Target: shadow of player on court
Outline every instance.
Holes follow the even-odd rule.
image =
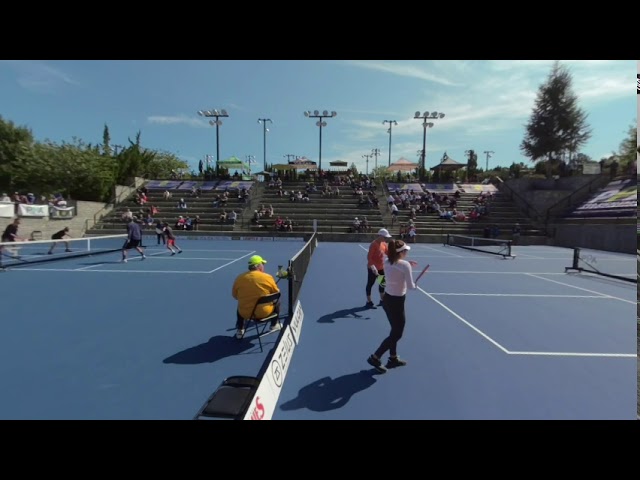
[[[324,315],[317,320],[318,323],[335,323],[335,320],[344,318],[345,319],[349,317],[354,318],[369,320],[371,317],[365,317],[358,314],[361,312],[372,310],[371,308],[365,306],[348,309],[342,309],[329,314]]]
[[[210,338],[208,342],[191,347],[170,356],[164,359],[162,363],[169,364],[193,365],[216,362],[224,358],[236,355],[240,355],[258,346],[251,341],[257,339],[256,335],[251,336],[246,336],[240,340],[232,336],[215,336]],[[258,348],[256,351],[260,353]]]
[[[375,377],[379,375],[374,368],[355,373],[341,376],[334,379],[328,376],[318,380],[300,389],[297,397],[282,404],[279,409],[286,411],[295,410],[304,408],[318,412],[322,412],[339,409],[346,405],[355,394],[364,390],[372,386],[377,381]]]

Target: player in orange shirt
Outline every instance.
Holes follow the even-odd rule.
[[[383,228],[378,231],[378,237],[370,244],[367,257],[367,268],[368,276],[366,290],[367,301],[366,306],[370,308],[375,308],[371,296],[372,288],[379,275],[384,276],[384,262],[388,249],[387,239],[392,238],[388,230]],[[380,305],[382,305],[384,294],[384,288],[381,284],[379,287],[380,299]]]

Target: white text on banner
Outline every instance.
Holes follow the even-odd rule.
[[[0,203],[0,218],[10,218],[14,217],[15,208],[13,203]]]
[[[60,207],[52,206],[50,213],[50,218],[55,219],[65,219],[72,218],[74,215],[75,207]]]
[[[299,341],[301,332],[304,315],[301,305],[300,301],[298,301],[294,310],[292,319],[290,323],[290,326],[293,332],[294,339],[297,345],[299,345]]]
[[[23,217],[49,217],[49,205],[37,205],[19,204],[19,215]]]
[[[243,420],[271,420],[290,364],[292,355],[296,345],[292,328],[288,326],[284,329],[279,343],[247,411]]]

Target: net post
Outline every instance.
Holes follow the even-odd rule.
[[[288,281],[288,316],[290,320],[293,315],[293,308],[294,310],[293,301],[294,279],[293,265],[291,260],[289,260],[288,267],[288,273],[287,277]]]
[[[578,270],[579,268],[580,248],[576,247],[574,247],[573,258],[573,263],[572,268]]]

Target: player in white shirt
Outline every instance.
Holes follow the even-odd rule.
[[[385,293],[382,305],[392,329],[388,337],[384,339],[377,350],[366,361],[380,373],[385,373],[387,369],[406,365],[406,361],[399,358],[396,350],[398,341],[402,338],[406,320],[405,311],[405,302],[406,294],[409,289],[414,291],[417,287],[413,279],[412,267],[417,266],[416,262],[404,260],[411,248],[406,243],[400,240],[394,240],[389,243],[388,256],[384,264],[384,271]],[[386,367],[382,365],[381,358],[388,350],[390,355]]]

